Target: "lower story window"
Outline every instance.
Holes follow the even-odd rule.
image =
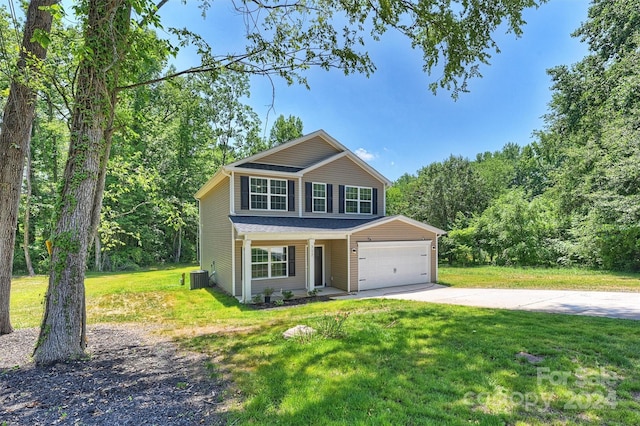
[[[287,276],[287,247],[258,247],[252,248],[251,265],[253,279],[268,278],[278,278]]]

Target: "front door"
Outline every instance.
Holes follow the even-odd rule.
[[[324,287],[324,278],[323,257],[323,246],[315,246],[314,249],[314,287]]]

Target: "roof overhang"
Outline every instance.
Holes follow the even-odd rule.
[[[222,181],[224,178],[229,176],[229,173],[223,165],[195,194],[194,193],[194,198],[199,200]]]
[[[229,218],[235,231],[236,239],[241,240],[254,240],[259,241],[271,240],[275,241],[321,239],[345,239],[354,233],[384,225],[391,222],[398,221],[435,233],[437,237],[446,234],[445,231],[400,215],[387,217],[366,219],[326,219],[250,216],[230,216]]]
[[[290,178],[295,177],[299,177],[303,176],[303,172],[287,172],[270,170],[256,169],[247,168],[231,166],[226,166],[225,168],[228,172],[232,172],[250,175],[264,176],[275,177]]]
[[[268,241],[281,241],[304,240],[314,239],[317,240],[341,240],[346,239],[348,234],[343,231],[342,232],[332,231],[326,232],[289,232],[285,233],[269,232],[251,232],[237,233],[237,240]]]

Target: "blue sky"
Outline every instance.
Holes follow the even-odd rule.
[[[453,154],[473,159],[478,152],[500,150],[508,141],[523,145],[532,141],[532,133],[544,126],[541,116],[546,112],[551,95],[549,78],[545,70],[557,65],[575,63],[587,54],[587,46],[569,35],[587,18],[588,2],[581,0],[552,0],[539,8],[526,11],[524,33],[521,39],[499,30],[495,35],[502,53],[492,55],[491,65],[480,68],[484,78],[473,79],[469,85],[470,93],[461,94],[455,102],[447,91],[439,91],[435,97],[428,89],[428,84],[436,78],[423,73],[421,52],[412,50],[407,40],[398,35],[387,33],[380,42],[368,44],[368,51],[377,67],[377,72],[368,78],[361,75],[346,76],[338,70],[328,72],[318,69],[307,72],[311,90],[298,86],[288,86],[285,82],[275,79],[275,98],[272,110],[272,85],[266,78],[252,78],[250,103],[269,128],[278,115],[296,115],[303,120],[305,134],[322,128],[354,152],[358,153],[389,179],[394,180],[405,173],[415,174],[418,169],[435,161],[441,161]],[[241,34],[233,34],[234,19],[228,6],[222,23],[212,10],[204,23],[192,4],[186,6],[171,1],[162,11],[164,26],[183,25],[188,20],[189,29],[201,31],[212,40],[223,38],[226,48],[232,43],[242,46]],[[178,66],[196,64],[197,58],[186,51],[178,57]]]

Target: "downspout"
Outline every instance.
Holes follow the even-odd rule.
[[[198,241],[197,248],[198,246],[198,251],[197,256],[201,271],[203,268],[202,249],[202,212],[201,203],[199,199],[197,199],[198,205],[199,222],[198,235],[197,234]]]
[[[386,183],[383,186],[383,201],[382,216],[385,217],[386,215],[386,191],[389,186]]]
[[[229,218],[231,225],[231,236],[230,240],[231,258],[231,295],[235,297],[237,295],[236,286],[236,246],[234,229],[233,224]],[[234,172],[228,173],[223,165],[223,167],[221,167],[221,171],[224,176],[229,177],[229,215],[235,215],[235,202],[234,179]]]
[[[298,200],[298,216],[302,218],[303,212],[303,201],[302,203],[303,195],[302,181],[302,177],[301,175],[298,179],[298,195],[299,193]]]
[[[237,296],[236,287],[236,243],[234,229],[232,223],[231,228],[231,240],[230,238],[231,244],[231,274],[232,296]]]
[[[351,255],[350,238],[350,234],[347,234],[347,293],[351,293]]]
[[[438,283],[438,275],[439,265],[438,246],[438,240],[440,236],[439,234],[436,234],[435,249],[435,261],[436,265],[435,270],[435,278],[434,282],[437,283]]]

